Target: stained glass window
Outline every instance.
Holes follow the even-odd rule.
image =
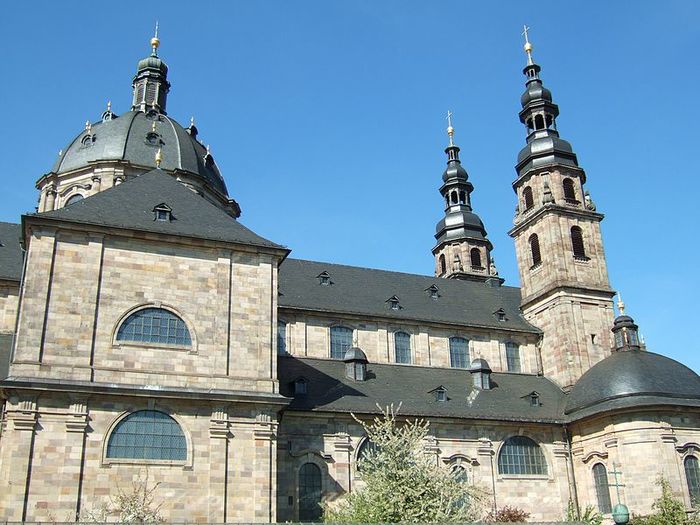
[[[467,368],[469,365],[468,341],[460,337],[453,337],[449,339],[450,361],[450,366],[454,368]]]
[[[330,357],[333,359],[343,359],[347,351],[352,345],[352,338],[353,332],[350,328],[339,326],[331,327],[330,333],[331,339]]]
[[[107,449],[107,458],[130,459],[175,460],[187,460],[187,447],[184,433],[176,421],[168,415],[162,412],[151,410],[133,412],[118,423],[109,438]]]
[[[117,341],[128,342],[136,342],[157,343],[175,345],[191,346],[191,336],[183,320],[171,312],[160,308],[144,308],[133,313],[123,322],[118,331]]]
[[[529,438],[524,436],[513,436],[505,441],[499,454],[498,463],[499,474],[526,475],[547,475],[547,465],[544,456],[540,447],[536,442]]]

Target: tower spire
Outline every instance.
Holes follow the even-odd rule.
[[[534,64],[532,57],[532,52],[533,46],[529,40],[529,32],[530,28],[526,25],[524,25],[522,34],[525,40],[524,49],[526,53],[528,58],[527,57],[528,62],[527,63],[529,66]]]
[[[151,56],[156,57],[157,57],[157,50],[160,44],[160,41],[158,37],[159,24],[156,20],[154,35],[150,42],[152,50]]]
[[[487,238],[484,226],[479,217],[471,209],[471,193],[474,188],[468,179],[468,175],[459,158],[460,149],[454,142],[453,112],[448,111],[446,115],[449,144],[445,150],[447,157],[447,167],[442,177],[443,183],[439,191],[443,197],[445,205],[445,216],[436,226],[436,245],[432,250],[435,257],[435,276],[442,277],[486,281],[493,278],[500,284],[503,280],[491,274],[491,243]]]

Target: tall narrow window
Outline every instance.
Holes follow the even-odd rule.
[[[526,210],[530,210],[534,205],[534,201],[532,189],[530,186],[526,186],[523,190],[523,197],[525,204],[525,208]]]
[[[695,456],[688,456],[684,462],[684,466],[689,494],[692,506],[695,508],[700,504],[700,468],[698,460]]]
[[[467,368],[469,365],[468,341],[460,337],[453,337],[449,339],[450,361],[450,366],[453,368]]]
[[[411,364],[410,341],[410,334],[403,332],[397,332],[394,334],[395,350],[395,362],[403,364]]]
[[[524,436],[514,436],[507,439],[503,445],[499,454],[498,461],[498,470],[500,474],[513,475],[547,475],[547,465],[544,456],[540,447],[536,442],[529,438]]]
[[[573,181],[569,178],[565,178],[562,183],[565,201],[569,203],[577,203],[576,195]]]
[[[444,275],[446,272],[446,261],[445,256],[446,255],[442,254],[439,257],[439,262],[441,275]]]
[[[572,247],[574,258],[579,259],[586,260],[587,258],[585,250],[583,235],[581,228],[577,226],[573,226],[570,231],[571,233],[571,239]]]
[[[508,342],[506,344],[506,355],[507,367],[508,371],[513,372],[521,372],[520,349],[518,343]]]
[[[343,359],[347,351],[352,345],[352,339],[353,331],[349,328],[340,326],[331,327],[330,334],[330,342],[331,346],[330,351],[330,357],[333,359]]]
[[[532,265],[531,267],[533,268],[540,265],[542,261],[541,257],[539,240],[537,234],[532,234],[529,238],[530,252],[531,250]]]
[[[283,321],[279,320],[277,324],[277,349],[279,355],[287,355],[287,324]]]
[[[481,253],[479,249],[477,248],[472,248],[470,252],[471,266],[475,269],[479,269],[483,268],[481,262]]]
[[[123,342],[157,343],[161,344],[191,346],[191,337],[186,325],[182,319],[170,311],[160,308],[145,308],[132,313],[121,325],[117,333],[116,341]]]
[[[319,521],[322,515],[321,500],[322,495],[321,472],[320,468],[316,465],[312,463],[306,463],[299,469],[299,522],[314,522]]]
[[[601,463],[597,463],[593,468],[593,472],[598,508],[600,512],[606,514],[612,512],[612,508],[609,489],[606,467]]]
[[[186,438],[178,423],[170,416],[162,412],[151,410],[141,410],[128,415],[118,423],[110,435],[107,446],[106,458],[123,459],[154,460],[185,460],[187,456]]]

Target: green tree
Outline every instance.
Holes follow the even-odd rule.
[[[373,445],[360,460],[362,487],[325,506],[324,518],[326,522],[359,523],[450,523],[474,521],[480,512],[480,493],[446,467],[438,465],[434,456],[424,453],[424,439],[428,436],[429,423],[424,420],[413,420],[398,425],[396,417],[398,411],[392,406],[383,410],[381,415],[368,424],[354,417],[364,428]]]
[[[634,525],[699,525],[700,521],[696,513],[687,513],[682,501],[674,496],[671,490],[669,482],[664,478],[660,478],[656,483],[661,486],[662,492],[661,496],[656,500],[652,506],[654,513],[643,517],[636,517],[630,522]]]

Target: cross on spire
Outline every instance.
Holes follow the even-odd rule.
[[[452,112],[448,110],[446,119],[448,123],[447,132],[447,133],[449,137],[449,146],[454,146],[453,138],[454,134],[454,129],[452,125]]]
[[[530,28],[526,25],[524,25],[522,34],[525,39],[524,49],[528,57],[528,65],[533,65],[534,63],[532,59],[532,52],[533,46],[529,39],[529,34]]]

